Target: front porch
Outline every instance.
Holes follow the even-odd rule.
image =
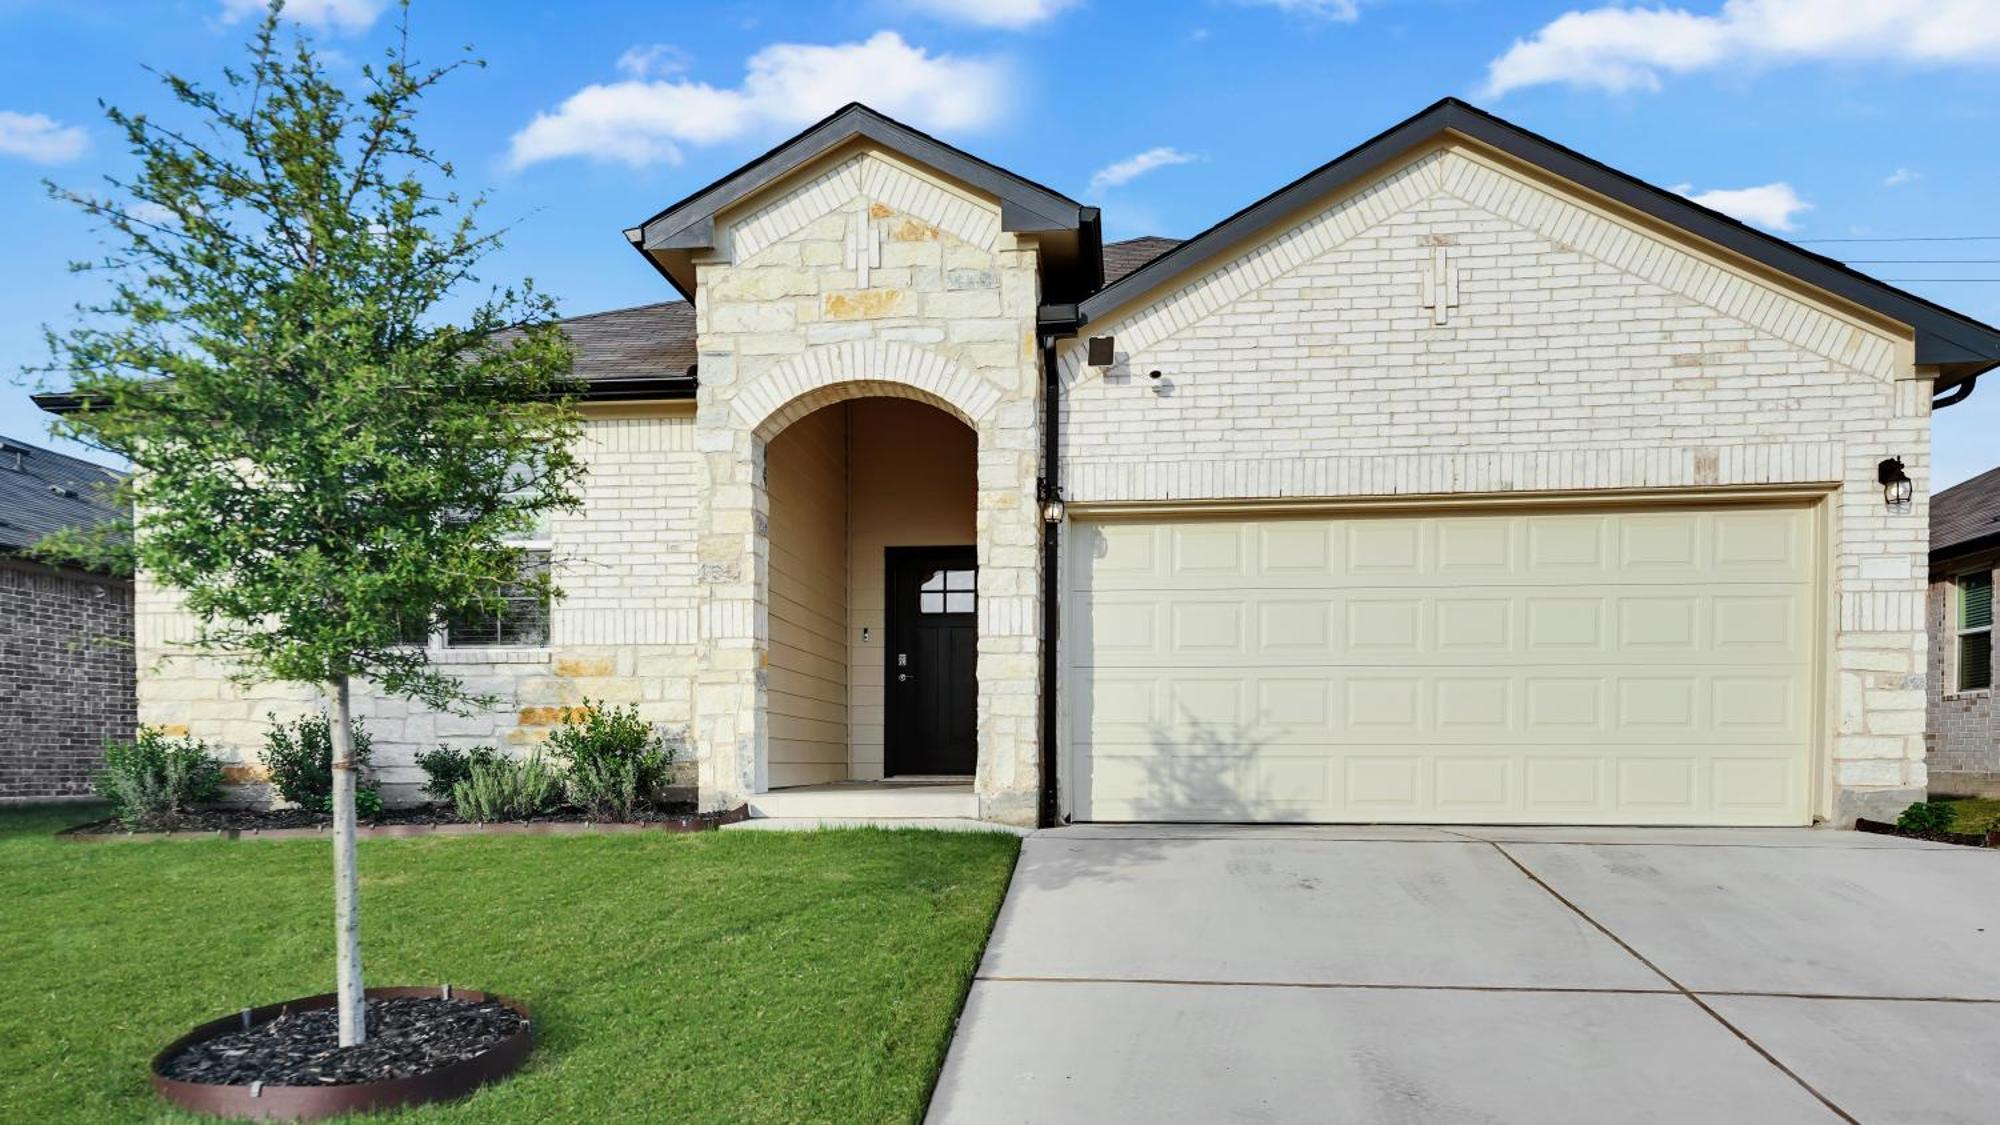
[[[834,782],[774,789],[748,797],[747,802],[752,820],[847,822],[977,820],[980,814],[979,799],[969,778],[942,777]]]

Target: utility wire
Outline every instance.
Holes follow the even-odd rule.
[[[1872,243],[2000,241],[2000,235],[1978,236],[1960,236],[1919,236],[1897,237],[1882,236],[1794,240],[1794,242],[1802,245],[1844,243]]]

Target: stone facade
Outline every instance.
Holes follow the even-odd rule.
[[[136,725],[132,584],[127,581],[0,556],[0,712],[0,803],[87,797],[107,740],[132,738]]]
[[[702,799],[707,807],[724,807],[765,788],[768,757],[769,509],[763,461],[765,444],[791,423],[832,403],[872,396],[914,398],[947,411],[975,430],[978,448],[976,534],[980,572],[976,790],[987,818],[1028,824],[1036,810],[1039,665],[1039,523],[1037,502],[1040,376],[1034,329],[1039,294],[1036,250],[1001,230],[999,208],[883,151],[848,154],[742,213],[717,217],[720,249],[700,266],[696,324],[700,371],[697,423],[708,468],[708,503],[700,522],[702,669],[697,705]]]
[[[1833,659],[1826,686],[1827,778],[1815,805],[1835,820],[1897,811],[1925,789],[1923,615],[1930,380],[1912,366],[1909,340],[1619,219],[1560,187],[1462,146],[1428,152],[1312,213],[1218,268],[1091,324],[1089,335],[1115,335],[1118,362],[1104,372],[1085,366],[1081,339],[1063,350],[1065,491],[1070,503],[1349,497],[1803,486],[1823,491],[1830,535]],[[1918,492],[1908,512],[1887,512],[1875,476],[1878,461],[1902,456]]]
[[[1927,610],[1929,631],[1928,752],[1929,783],[1932,793],[1959,795],[2000,795],[2000,721],[1996,721],[1991,690],[1959,691],[1957,685],[1956,581],[1960,576],[1982,570],[2000,575],[2000,552],[1990,552],[1960,560],[1932,571]]]

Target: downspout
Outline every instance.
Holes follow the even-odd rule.
[[[1063,500],[1060,470],[1060,376],[1055,342],[1074,334],[1079,323],[1074,306],[1044,306],[1037,317],[1040,336],[1044,402],[1042,468],[1037,490],[1038,509],[1042,530],[1042,642],[1040,731],[1039,742],[1040,780],[1037,820],[1040,827],[1054,827],[1059,821],[1058,761],[1059,707],[1059,668],[1057,658],[1060,628],[1060,564],[1061,524],[1042,517],[1048,505]]]

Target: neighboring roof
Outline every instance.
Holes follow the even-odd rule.
[[[1166,252],[1182,244],[1182,240],[1155,236],[1143,236],[1106,244],[1103,248],[1104,276],[1106,285],[1114,283]]]
[[[1043,266],[1058,265],[1054,288],[1074,285],[1076,298],[1102,284],[1097,272],[1098,210],[990,163],[858,103],[850,103],[790,139],[626,231],[626,236],[684,296],[693,296],[692,254],[715,246],[714,215],[791,174],[804,165],[857,138],[864,138],[995,198],[1000,204],[1002,230],[1044,235]]]
[[[92,527],[122,518],[122,511],[105,501],[105,493],[123,477],[120,472],[9,437],[0,436],[0,554],[18,554],[50,533],[68,527]]]
[[[1935,560],[2000,546],[2000,468],[1995,468],[1932,496],[1930,507],[1930,555]]]
[[[1230,253],[1317,200],[1374,173],[1447,131],[1465,136],[1803,282],[1912,327],[1916,333],[1916,363],[1949,369],[1936,382],[1941,392],[2000,362],[2000,330],[1897,288],[1697,204],[1676,193],[1646,183],[1456,99],[1446,98],[1240,211],[1079,303],[1084,318],[1096,318],[1161,285],[1219,264]]]

